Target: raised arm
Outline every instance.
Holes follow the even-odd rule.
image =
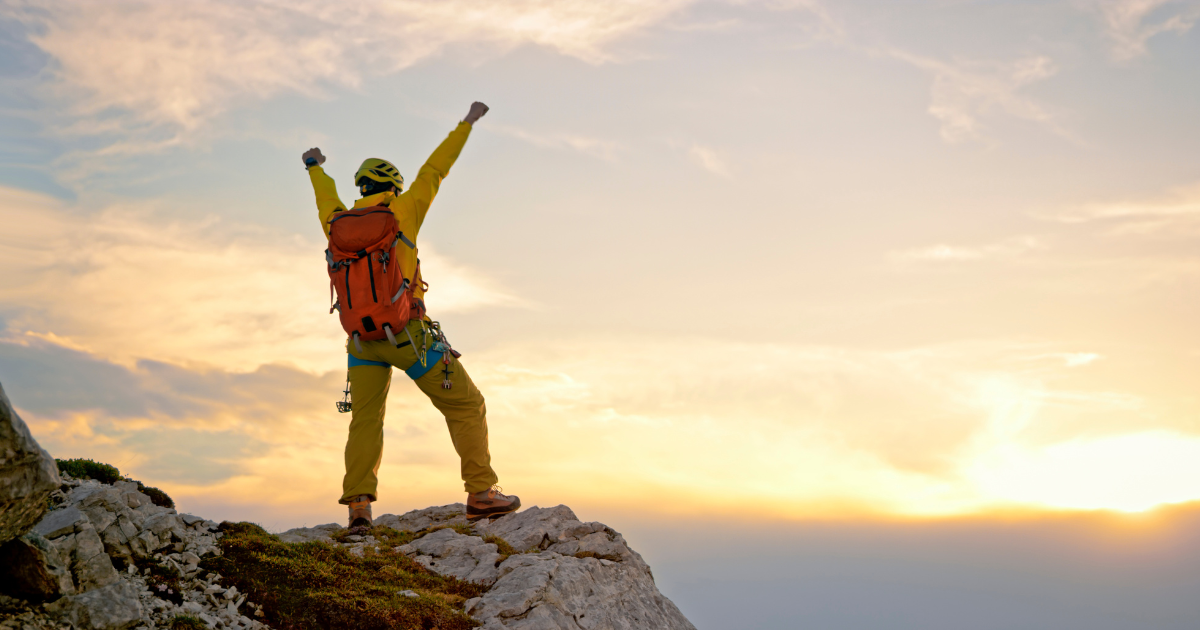
[[[471,131],[473,124],[487,112],[489,108],[481,102],[475,102],[471,106],[468,114],[463,120],[436,149],[419,171],[408,190],[401,195],[401,199],[410,204],[416,216],[418,230],[423,222],[432,201],[438,192],[441,180],[446,176],[460,154]]]
[[[312,148],[302,154],[302,158],[308,171],[314,190],[319,219],[323,230],[328,238],[329,232],[328,219],[333,212],[345,209],[337,194],[336,185],[333,179],[326,174],[321,166],[326,160],[319,148]]]

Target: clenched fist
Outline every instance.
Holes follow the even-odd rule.
[[[476,101],[470,107],[469,112],[463,121],[473,125],[476,121],[488,112],[489,108],[484,103]]]
[[[315,147],[308,150],[302,154],[302,160],[307,167],[310,158],[315,160],[317,165],[321,165],[326,161],[326,157],[322,155],[321,150]]]

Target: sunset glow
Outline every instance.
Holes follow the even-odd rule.
[[[765,2],[384,2],[353,9],[309,2],[22,2],[4,5],[5,171],[1,180],[0,381],[39,439],[57,457],[94,457],[161,486],[186,504],[281,524],[337,520],[346,418],[333,409],[345,378],[345,334],[330,315],[323,239],[299,153],[319,144],[346,200],[354,167],[367,155],[385,155],[410,176],[477,98],[491,105],[439,194],[420,237],[431,315],[442,321],[487,400],[494,460],[503,485],[527,501],[647,514],[780,519],[953,517],[1010,510],[1139,512],[1200,499],[1199,299],[1200,177],[1197,3],[1160,1],[973,5],[930,13],[877,3]],[[456,460],[440,416],[398,372],[389,404],[380,513],[460,500]]]

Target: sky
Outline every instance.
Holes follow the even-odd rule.
[[[927,551],[983,579],[1022,579],[992,570],[996,535],[1010,541],[1022,570],[1062,577],[1078,558],[1037,552],[1065,532],[1151,518],[1185,532],[1200,492],[1200,300],[1200,72],[1197,0],[932,1],[703,0],[534,1],[392,0],[360,6],[317,2],[0,1],[0,221],[0,383],[38,439],[56,457],[92,457],[169,492],[186,511],[284,528],[343,519],[339,505],[346,417],[335,412],[345,377],[344,332],[329,314],[322,236],[300,152],[318,145],[345,201],[353,200],[352,173],[367,156],[392,160],[409,179],[476,99],[489,105],[431,208],[419,240],[430,305],[488,400],[492,457],[502,485],[529,505],[570,504],[583,518],[628,527],[667,590],[702,629],[776,626],[800,613],[773,597],[759,626],[715,612],[707,587],[751,601],[769,591],[748,577],[782,556],[802,565],[823,544],[822,567],[860,552],[875,559],[830,584],[876,592],[850,577],[926,570],[928,595],[959,579],[919,560]],[[378,514],[462,500],[457,461],[440,416],[401,375],[390,393]],[[765,541],[726,563],[692,564],[682,541],[728,540],[732,529]],[[1161,567],[1164,525],[1117,529],[1145,545],[1105,566]],[[1137,606],[1169,617],[1129,617],[1165,628],[1200,611],[1181,597],[1164,609],[1118,580]],[[961,627],[904,607],[887,610],[894,627]],[[1058,627],[1069,615],[1045,602],[1021,627]],[[848,613],[823,627],[879,627]],[[813,576],[796,574],[778,583],[807,589]],[[1061,590],[1059,604],[1100,590]],[[1180,557],[1200,557],[1200,547],[1179,544]],[[939,548],[949,530],[965,542]]]

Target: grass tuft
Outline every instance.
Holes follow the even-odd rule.
[[[292,630],[342,629],[463,630],[480,625],[461,611],[464,600],[484,594],[484,586],[434,574],[406,556],[391,551],[391,546],[415,539],[415,534],[378,527],[371,534],[387,544],[378,552],[369,550],[361,556],[352,555],[345,548],[320,542],[284,543],[255,524],[223,522],[220,527],[224,534],[220,541],[224,555],[203,560],[202,568],[222,574],[224,583],[233,585],[263,607],[266,622],[272,626]],[[413,599],[399,594],[404,589],[422,594]]]
[[[363,536],[370,536],[374,537],[379,545],[391,548],[409,543],[420,536],[408,530],[402,531],[384,526],[375,526]],[[352,535],[349,529],[343,529],[331,536],[332,539],[340,543],[346,543],[351,542],[348,538]]]
[[[418,537],[444,529],[451,529],[462,535],[471,536],[476,535],[472,525],[465,523],[455,523],[457,524],[449,525],[444,524],[429,527],[421,531]]]
[[[171,621],[170,630],[208,630],[208,626],[200,619],[191,615],[182,614],[175,616]]]
[[[488,534],[483,537],[484,542],[494,544],[497,546],[497,551],[502,556],[499,562],[502,562],[510,556],[515,555],[518,553],[507,541],[495,535]]]
[[[615,554],[602,554],[591,551],[581,551],[574,554],[574,557],[579,558],[592,558],[608,560],[616,562],[620,562],[624,559],[620,556]]]

